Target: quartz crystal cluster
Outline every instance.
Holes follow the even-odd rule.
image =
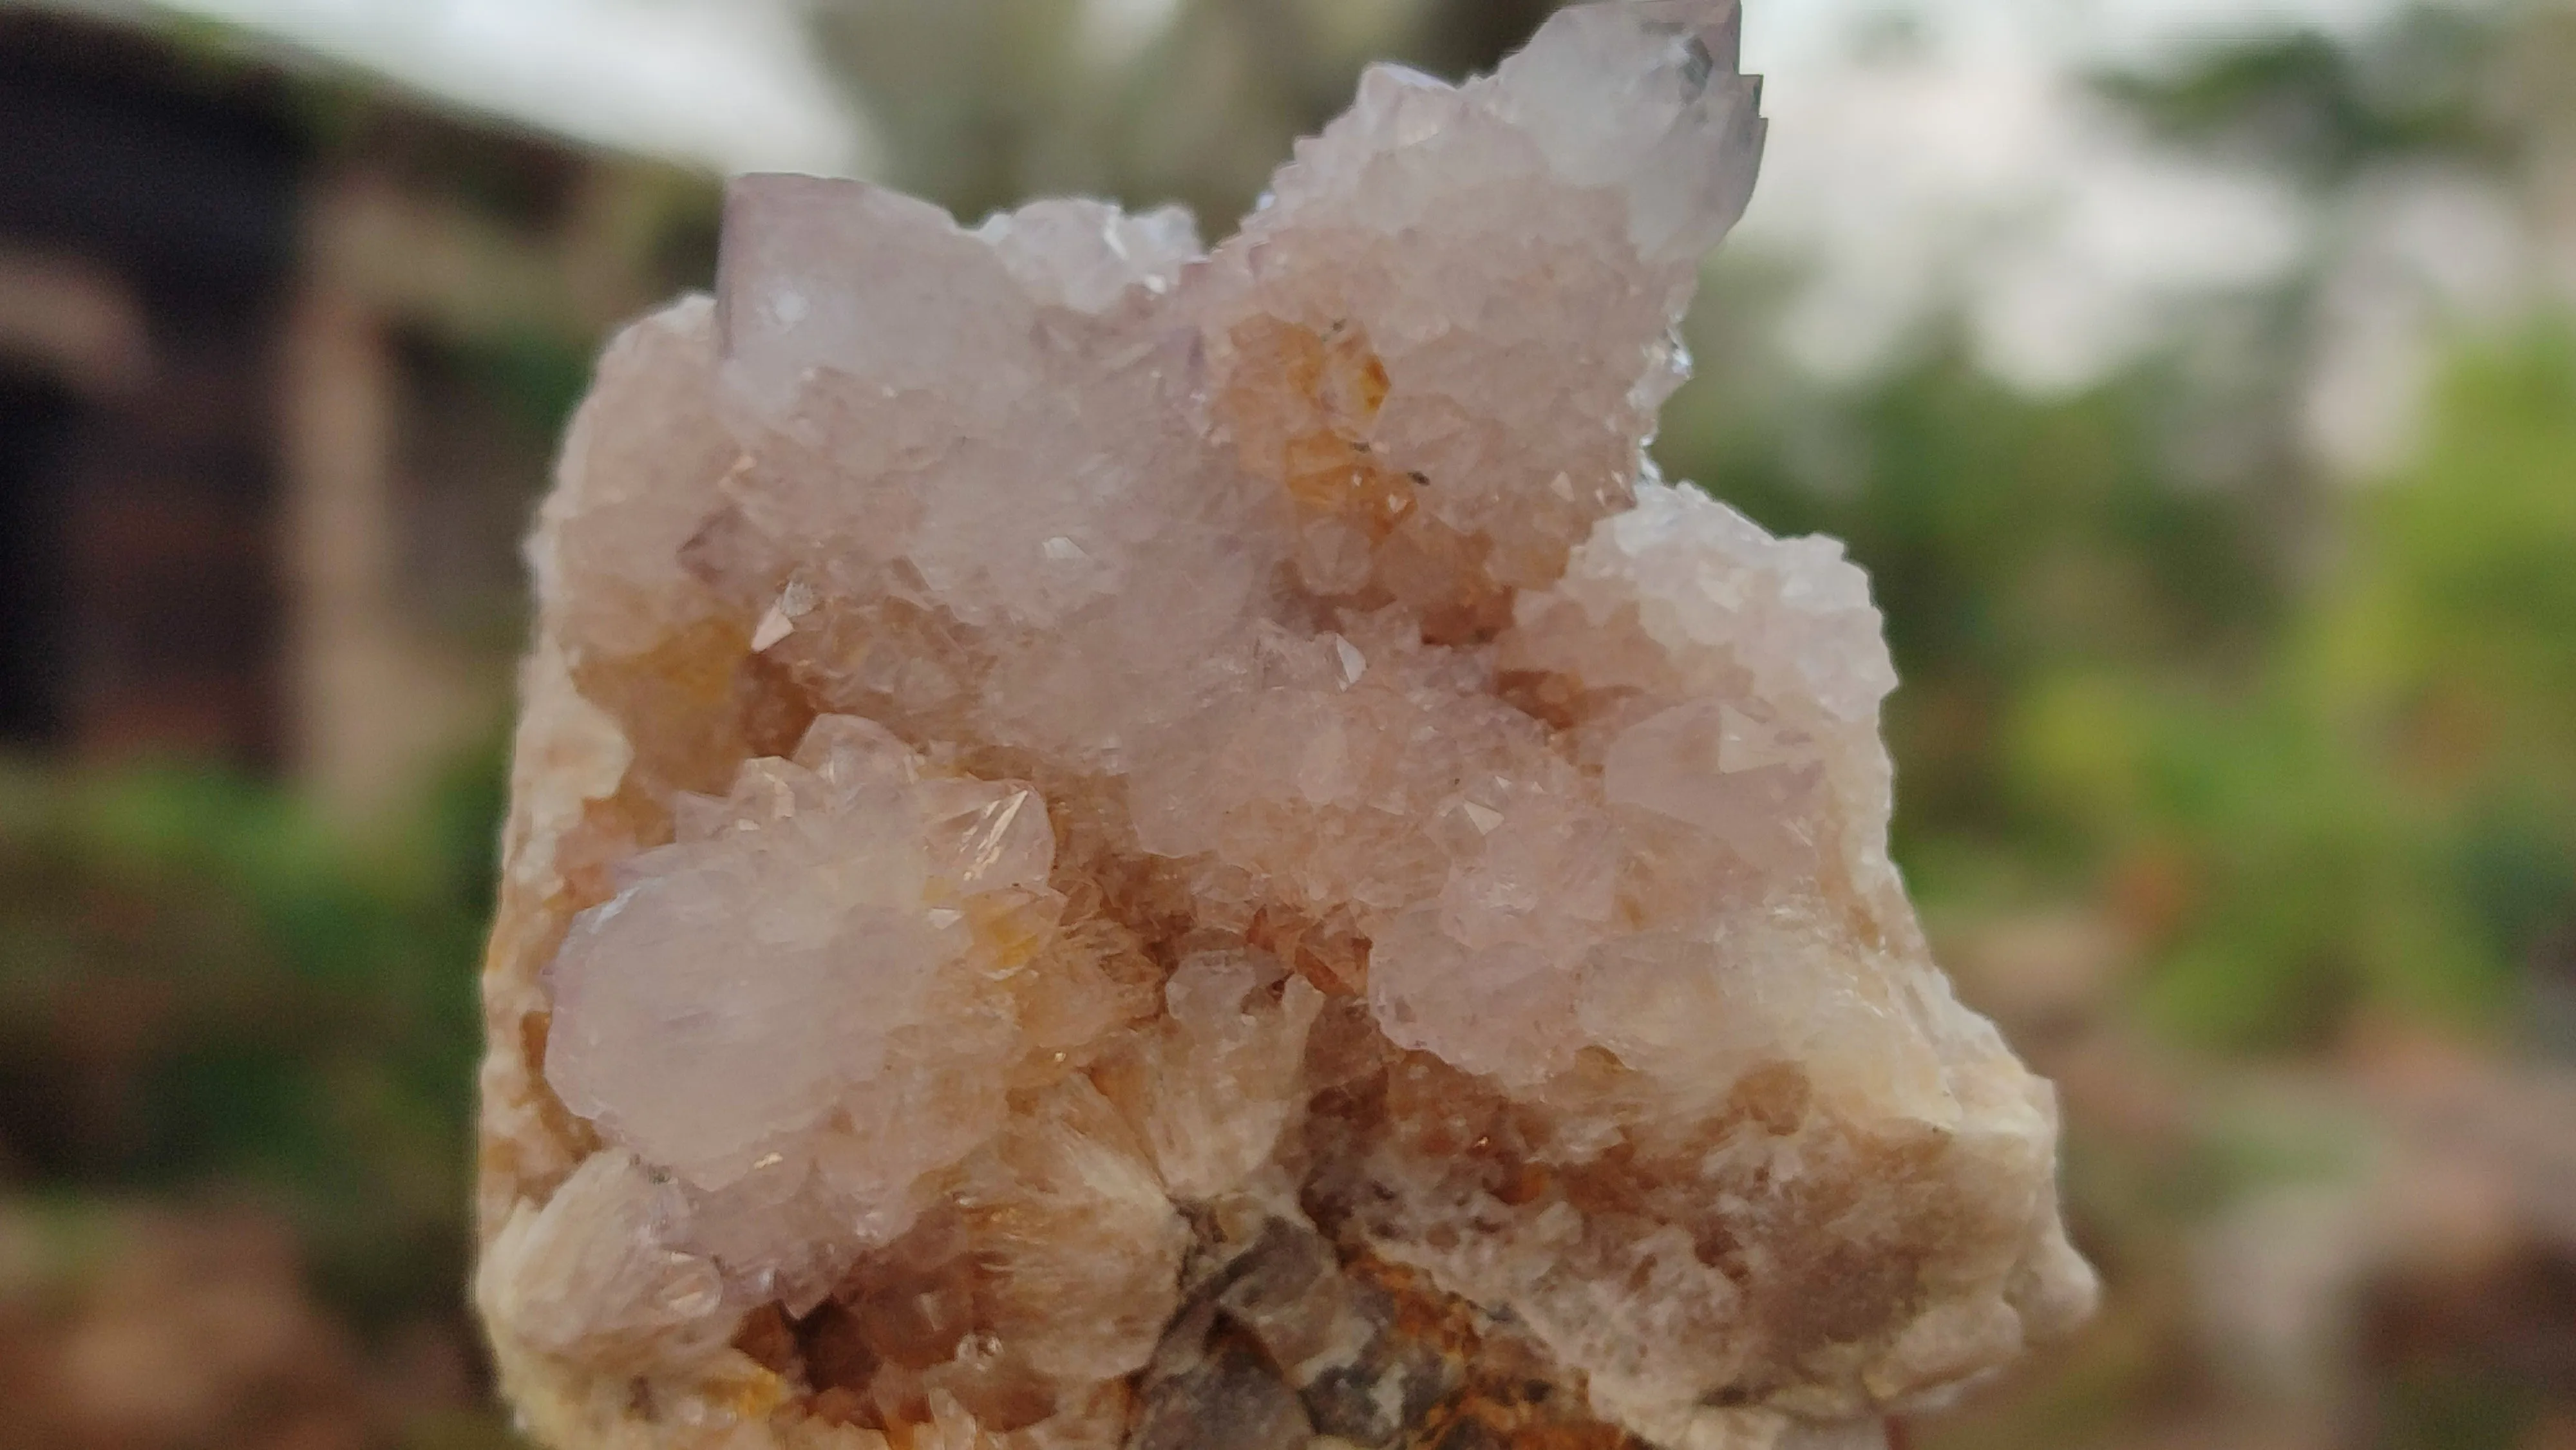
[[[1777,540],[1706,494],[1658,481],[1643,448],[1687,364],[1673,334],[1702,259],[1743,209],[1764,138],[1730,0],[1637,0],[1562,10],[1498,75],[1459,86],[1376,68],[1349,113],[1301,147],[1237,238],[1203,253],[1187,215],[1048,200],[964,230],[933,206],[852,182],[753,177],[730,194],[719,291],[638,322],[607,351],[530,549],[543,611],[525,682],[503,900],[488,963],[478,1301],[528,1429],[553,1446],[1003,1450],[1870,1446],[1885,1415],[1941,1396],[2081,1318],[2094,1290],[2058,1221],[2053,1097],[1947,989],[1884,850],[1892,787],[1876,713],[1895,682],[1864,576],[1827,540]]]

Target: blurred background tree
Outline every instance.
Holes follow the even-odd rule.
[[[1112,196],[1141,206],[1176,200],[1192,206],[1211,235],[1228,232],[1297,136],[1310,133],[1346,105],[1357,69],[1374,59],[1394,59],[1455,78],[1488,69],[1521,43],[1554,7],[1552,0],[1111,0],[821,0],[814,20],[826,54],[847,76],[888,144],[890,182],[935,199],[969,220],[1032,196],[1073,193]]]

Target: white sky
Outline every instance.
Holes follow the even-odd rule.
[[[1933,0],[1910,9],[1886,0],[1748,0],[1747,68],[1767,73],[1773,147],[1741,243],[1817,260],[1820,269],[1789,317],[1789,344],[1808,364],[1831,373],[1867,368],[1936,305],[1962,303],[1987,364],[2011,380],[2040,390],[2084,384],[2152,340],[2179,303],[2274,278],[2303,257],[2314,221],[2274,177],[2190,163],[2157,153],[2081,91],[2078,72],[2101,61],[2146,61],[2177,47],[2313,24],[2355,30],[2385,17],[2394,0]],[[1897,15],[1911,15],[1916,44],[1872,50],[1855,40]]]
[[[851,175],[871,161],[866,130],[805,42],[794,0],[54,0],[108,13],[178,12],[221,21],[286,42],[292,48],[525,124],[604,147],[688,162],[722,172],[775,169]]]

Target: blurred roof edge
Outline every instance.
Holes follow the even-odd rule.
[[[771,170],[857,177],[874,171],[879,154],[872,128],[805,44],[798,0],[0,0],[0,10],[49,10],[153,30],[203,25],[238,34],[275,59],[359,72],[451,109],[478,113],[575,142],[725,175]]]

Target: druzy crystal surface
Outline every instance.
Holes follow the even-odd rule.
[[[860,183],[753,177],[730,195],[719,291],[638,322],[607,351],[530,549],[543,610],[525,680],[502,908],[488,963],[480,1299],[507,1386],[537,1437],[557,1446],[1117,1447],[1851,1446],[2081,1317],[2093,1284],[2059,1227],[2053,1097],[1947,989],[1884,850],[1892,780],[1876,717],[1895,681],[1864,576],[1827,540],[1778,540],[1704,493],[1658,481],[1643,448],[1687,365],[1672,330],[1752,185],[1764,134],[1728,0],[1645,0],[1564,10],[1499,74],[1458,87],[1381,67],[1230,242],[1203,253],[1187,215],[1049,200],[964,230],[936,208]]]

